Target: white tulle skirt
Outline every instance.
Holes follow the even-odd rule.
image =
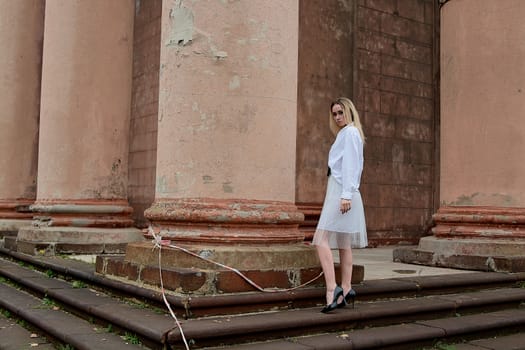
[[[351,210],[344,214],[340,213],[340,197],[342,190],[342,186],[330,175],[328,181],[326,195],[321,214],[313,239],[312,244],[317,245],[328,246],[332,249],[365,248],[368,244],[364,208],[361,196],[359,192],[353,194]]]

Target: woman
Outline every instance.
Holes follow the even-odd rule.
[[[359,189],[361,175],[363,168],[363,147],[365,138],[357,111],[350,99],[342,97],[331,103],[330,108],[330,127],[336,138],[330,149],[328,163],[328,182],[325,200],[318,225],[313,238],[325,277],[326,287],[326,306],[320,311],[326,313],[351,302],[353,307],[356,294],[351,285],[352,271],[352,247],[357,248],[367,247],[366,225],[363,205]],[[334,264],[332,249],[339,249],[341,275],[341,287],[336,284]]]

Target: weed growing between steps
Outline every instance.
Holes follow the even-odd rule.
[[[42,299],[42,305],[46,307],[44,308],[56,310],[58,307],[54,300],[51,299],[46,296]]]
[[[124,336],[121,337],[127,342],[134,345],[140,345],[141,343],[137,335],[129,332],[126,332]]]
[[[72,282],[72,287],[78,289],[87,288],[87,284],[82,281],[81,281],[76,280]]]

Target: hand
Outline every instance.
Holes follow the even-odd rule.
[[[350,210],[351,208],[351,200],[343,199],[341,199],[340,208],[341,213],[344,214]]]

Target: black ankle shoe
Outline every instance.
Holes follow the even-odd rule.
[[[337,286],[336,287],[334,290],[333,300],[331,304],[326,305],[321,311],[323,313],[327,313],[336,309],[338,306],[337,300],[341,297],[343,296],[343,290],[341,287]]]
[[[352,304],[352,308],[354,308],[354,303],[356,295],[356,294],[355,290],[351,289],[350,289],[346,295],[344,297],[341,303],[338,303],[337,306],[339,308],[345,307],[347,305],[351,302]]]

